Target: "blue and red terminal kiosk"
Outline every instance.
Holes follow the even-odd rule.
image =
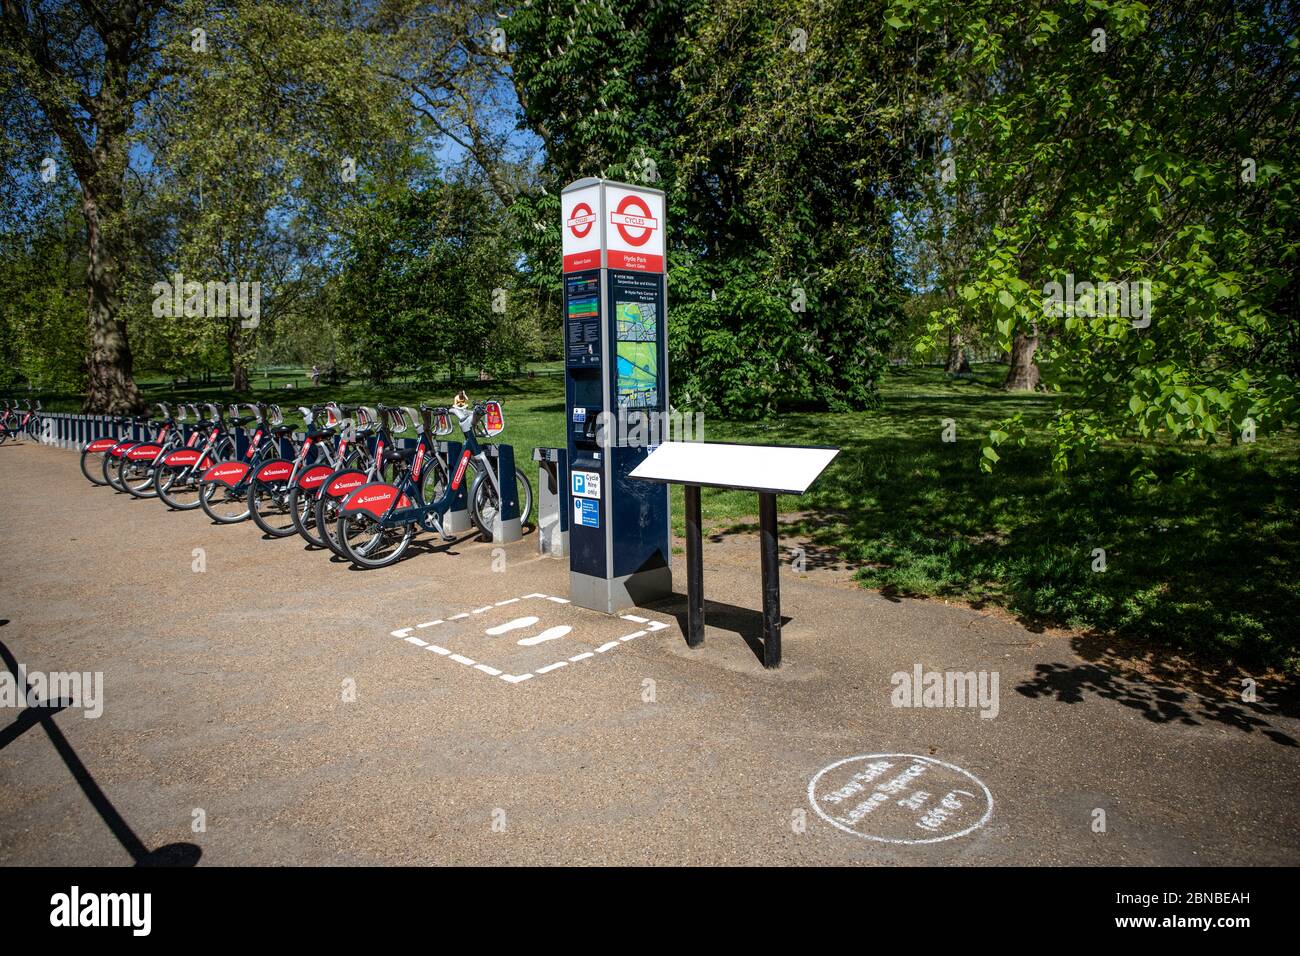
[[[609,613],[669,596],[672,591],[668,487],[630,480],[629,474],[651,451],[646,429],[635,424],[663,420],[668,407],[668,361],[666,341],[665,201],[661,190],[589,177],[570,184],[561,193],[569,496],[570,598],[575,604]]]
[[[577,605],[611,614],[672,595],[669,484],[684,484],[686,509],[688,645],[699,646],[704,630],[700,487],[741,488],[759,493],[765,666],[777,667],[782,656],[776,517],[776,494],[802,494],[838,453],[837,449],[667,441],[668,385],[665,201],[661,190],[589,177],[570,184],[561,193],[569,520],[570,598]]]

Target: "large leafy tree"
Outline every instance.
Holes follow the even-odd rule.
[[[1068,379],[1082,386],[1083,402],[1054,421],[1057,468],[1066,468],[1075,453],[1126,434],[1214,441],[1295,423],[1298,411],[1294,365],[1277,343],[1295,341],[1298,175],[1293,162],[1300,78],[1295,5],[1254,0],[1230,5],[1094,0],[1058,4],[979,0],[957,6],[932,0],[895,0],[887,22],[900,41],[928,48],[932,86],[951,95],[952,154],[964,186],[978,193],[984,240],[959,283],[959,298],[986,317],[1012,359],[1012,385],[1032,385],[1034,349],[1042,355],[1048,385]],[[1051,283],[1115,283],[1104,296],[1081,289],[1070,301],[1045,304]],[[989,465],[1015,428],[994,429],[983,451]],[[946,333],[952,313],[936,311],[931,337]],[[1122,312],[1117,288],[1129,297]]]
[[[880,94],[892,57],[867,13],[852,4],[721,2],[670,0],[582,2],[534,0],[515,7],[504,24],[512,73],[527,125],[546,147],[545,191],[516,203],[539,275],[558,277],[558,187],[587,174],[647,182],[667,191],[670,221],[671,347],[675,396],[745,416],[770,412],[781,399],[859,406],[871,401],[890,327],[897,314],[889,212],[891,192],[908,178],[902,152],[890,142],[906,109]]]
[[[344,361],[380,382],[398,371],[420,371],[426,378],[444,370],[455,376],[466,370],[490,369],[516,364],[531,345],[526,315],[511,309],[512,264],[518,253],[500,205],[482,188],[460,182],[434,181],[420,188],[395,190],[373,202],[343,251],[341,272],[330,288],[331,310],[336,317]]]
[[[360,5],[341,0],[123,0],[113,3],[4,0],[0,3],[0,76],[6,185],[30,186],[46,153],[76,178],[84,222],[89,341],[87,408],[121,411],[139,406],[127,320],[147,330],[151,354],[166,366],[211,360],[214,350],[224,353],[238,387],[246,384],[246,362],[256,335],[234,321],[158,323],[150,313],[148,288],[178,268],[197,279],[262,281],[267,325],[314,288],[335,236],[346,228],[348,182],[401,179],[410,144],[429,134],[474,140],[476,97],[483,88],[487,55],[474,46],[483,3],[396,1]],[[358,180],[344,179],[344,161],[353,161]]]
[[[90,343],[87,407],[122,412],[139,406],[140,397],[132,376],[132,359],[125,325],[120,314],[124,258],[129,229],[125,186],[135,109],[157,88],[159,48],[172,24],[162,0],[127,0],[112,4],[3,0],[0,7],[0,67],[4,80],[6,137],[11,143],[25,139],[26,149],[15,149],[10,153],[26,159],[33,172],[40,152],[53,138],[80,185],[82,213],[85,221],[87,309]]]

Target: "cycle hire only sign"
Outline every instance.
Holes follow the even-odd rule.
[[[574,470],[571,474],[571,489],[574,508],[574,524],[585,527],[599,528],[599,511],[601,487],[601,476],[599,472]]]
[[[571,475],[572,483],[572,496],[596,499],[600,499],[600,486],[601,476],[599,472],[585,471],[573,471]]]

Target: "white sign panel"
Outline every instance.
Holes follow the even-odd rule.
[[[791,494],[803,494],[839,452],[833,448],[796,447],[694,442],[664,442],[630,473],[631,477],[675,483],[692,484]]]
[[[571,491],[573,496],[580,497],[599,499],[601,488],[601,476],[599,472],[581,471],[572,471],[571,476]]]
[[[604,214],[607,246],[607,264],[609,268],[663,273],[665,266],[665,204],[663,194],[657,191],[611,185],[606,185]]]
[[[563,271],[567,273],[601,267],[600,255],[601,251],[601,186],[598,184],[561,194],[562,216],[561,223],[562,231]]]

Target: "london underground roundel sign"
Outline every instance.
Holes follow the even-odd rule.
[[[615,225],[619,234],[626,243],[635,247],[646,245],[658,224],[657,220],[652,216],[648,204],[637,194],[628,194],[621,201],[618,206],[611,214],[611,224]]]
[[[597,218],[590,207],[586,202],[579,202],[573,209],[567,225],[576,238],[584,238],[589,234]]]

